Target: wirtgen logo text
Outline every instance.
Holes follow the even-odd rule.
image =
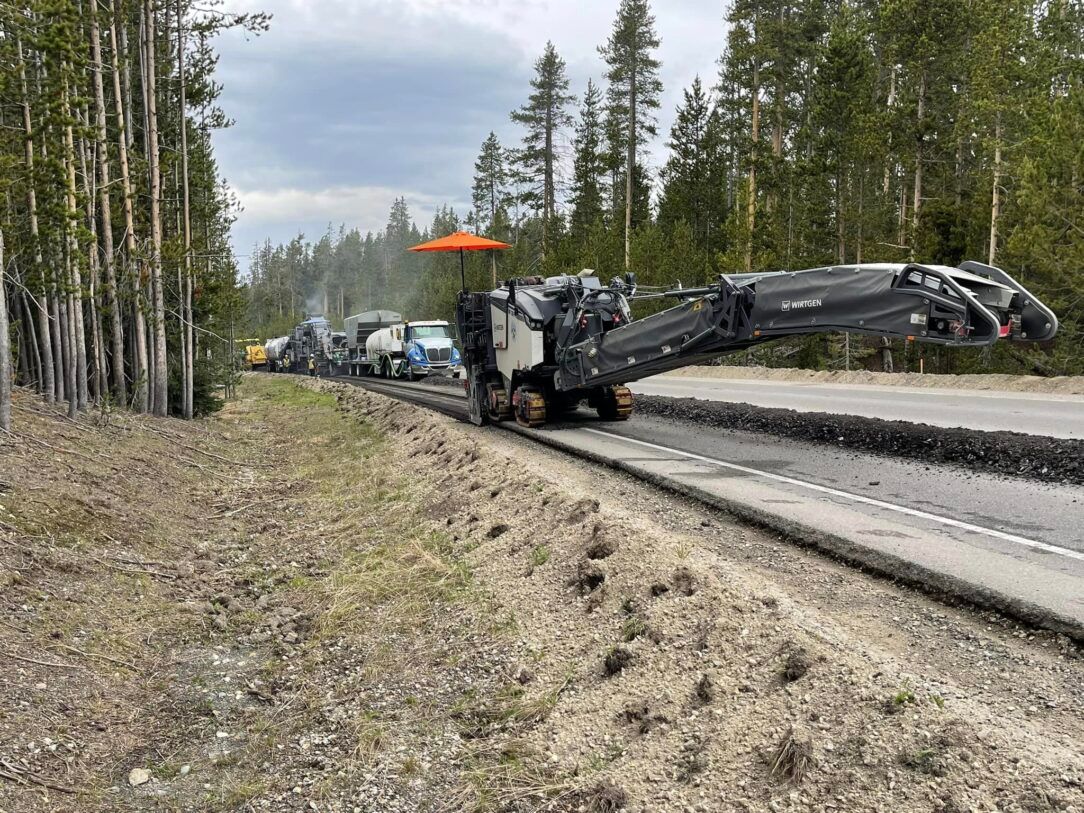
[[[786,312],[795,309],[817,308],[822,306],[822,299],[808,299],[795,301],[787,300],[782,300],[782,311]]]

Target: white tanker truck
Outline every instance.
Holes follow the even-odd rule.
[[[344,320],[348,357],[345,363],[352,376],[377,375],[387,378],[405,378],[412,381],[421,379],[434,374],[459,377],[461,361],[459,351],[454,347],[448,321],[405,321],[399,313],[386,310],[375,310],[348,317]]]
[[[290,340],[290,336],[283,336],[271,339],[264,345],[265,354],[267,361],[267,369],[271,372],[278,372],[284,370],[288,347]]]

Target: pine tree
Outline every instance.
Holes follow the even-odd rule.
[[[827,38],[818,70],[818,81],[811,99],[811,119],[815,133],[816,168],[810,167],[811,172],[823,170],[825,177],[824,188],[831,190],[835,238],[834,261],[840,263],[847,263],[849,242],[856,260],[860,257],[862,248],[859,193],[864,187],[863,183],[868,145],[863,112],[870,107],[873,78],[873,69],[860,26],[852,13],[844,12],[835,21]],[[820,245],[826,244],[831,237],[827,234],[812,238]]]
[[[601,118],[602,95],[593,81],[589,79],[575,132],[573,170],[570,202],[572,206],[570,229],[573,236],[580,236],[590,227],[601,220],[603,210],[606,164],[603,152],[603,134]]]
[[[701,247],[706,247],[718,222],[721,199],[715,169],[719,162],[717,138],[718,133],[709,99],[698,75],[689,89],[684,91],[682,104],[678,108],[668,144],[670,155],[661,173],[662,190],[660,195],[658,221],[660,225],[671,226],[684,220],[691,228],[694,241]]]
[[[902,130],[910,134],[910,144],[902,143],[901,163],[910,164],[910,199],[901,201],[901,218],[905,224],[902,234],[913,259],[917,256],[917,245],[926,237],[919,231],[923,224],[924,207],[939,193],[939,178],[930,176],[928,171],[954,165],[955,140],[944,123],[952,121],[963,62],[958,55],[967,52],[965,32],[971,18],[967,5],[963,0],[885,0],[881,10],[881,26],[890,59],[899,66]]]
[[[0,429],[8,433],[11,429],[11,382],[12,376],[9,319],[6,295],[4,254],[5,256],[3,230],[0,228]]]
[[[652,54],[659,44],[647,0],[621,0],[609,41],[598,50],[609,66],[607,100],[614,119],[621,123],[621,141],[625,154],[625,268],[631,265],[631,241],[639,149],[657,132],[653,111],[658,109],[662,85],[657,72],[661,64]]]
[[[161,215],[161,172],[158,116],[157,111],[156,10],[151,0],[144,0],[144,22],[146,34],[143,87],[146,120],[150,182],[150,228],[151,232],[150,283],[154,337],[152,358],[153,362],[152,413],[164,417],[168,410],[168,387],[165,300],[162,267],[163,226]]]
[[[477,230],[487,235],[492,239],[503,240],[507,237],[508,217],[507,209],[509,196],[507,189],[508,177],[505,164],[505,153],[495,133],[491,131],[481,148],[475,167],[475,172],[472,193],[473,217]],[[495,252],[490,252],[491,282],[495,288],[497,280],[497,260]]]
[[[569,84],[564,60],[559,56],[552,42],[547,42],[544,52],[535,63],[535,75],[531,82],[532,91],[526,105],[511,114],[511,118],[525,128],[522,146],[515,154],[515,163],[519,173],[527,185],[525,200],[541,217],[542,251],[544,256],[548,247],[550,233],[556,225],[557,213],[557,143],[562,130],[571,125],[572,119],[565,108],[576,98],[568,92]]]

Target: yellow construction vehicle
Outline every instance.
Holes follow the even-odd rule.
[[[266,369],[267,365],[267,358],[264,346],[259,344],[251,344],[245,346],[244,357],[245,366],[249,369]]]

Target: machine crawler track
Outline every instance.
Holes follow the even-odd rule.
[[[520,387],[513,396],[513,409],[518,423],[523,426],[533,428],[543,425],[546,421],[547,414],[545,397],[541,391],[536,389]]]

